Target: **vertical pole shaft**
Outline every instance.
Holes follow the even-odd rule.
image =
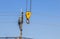
[[[20,39],[22,39],[22,24],[20,24]]]

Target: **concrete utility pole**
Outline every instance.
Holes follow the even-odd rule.
[[[22,31],[23,19],[23,12],[21,12],[22,14],[19,18],[18,23],[20,30],[20,39],[22,39]]]
[[[31,1],[33,0],[30,0],[30,10],[28,10],[28,0],[26,0],[26,14],[25,12],[26,19],[26,23],[29,24],[30,22],[31,10]],[[23,12],[21,8],[21,15],[18,20],[18,24],[20,29],[20,39],[22,39],[22,31],[23,19]]]

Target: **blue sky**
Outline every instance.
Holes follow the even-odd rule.
[[[18,18],[20,14],[21,11],[19,10],[22,8],[24,12],[24,18],[23,31],[23,37],[27,37],[35,39],[60,39],[60,0],[32,0],[32,15],[30,19],[30,24],[26,24],[25,12],[26,10],[26,0],[0,0],[0,37],[18,37],[20,34],[19,27],[17,23],[18,22]]]

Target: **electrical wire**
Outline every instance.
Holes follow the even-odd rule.
[[[28,11],[28,0],[26,0],[26,11]],[[31,13],[32,4],[32,0],[30,0],[30,11]]]
[[[31,13],[32,5],[32,0],[30,0],[30,11]]]

